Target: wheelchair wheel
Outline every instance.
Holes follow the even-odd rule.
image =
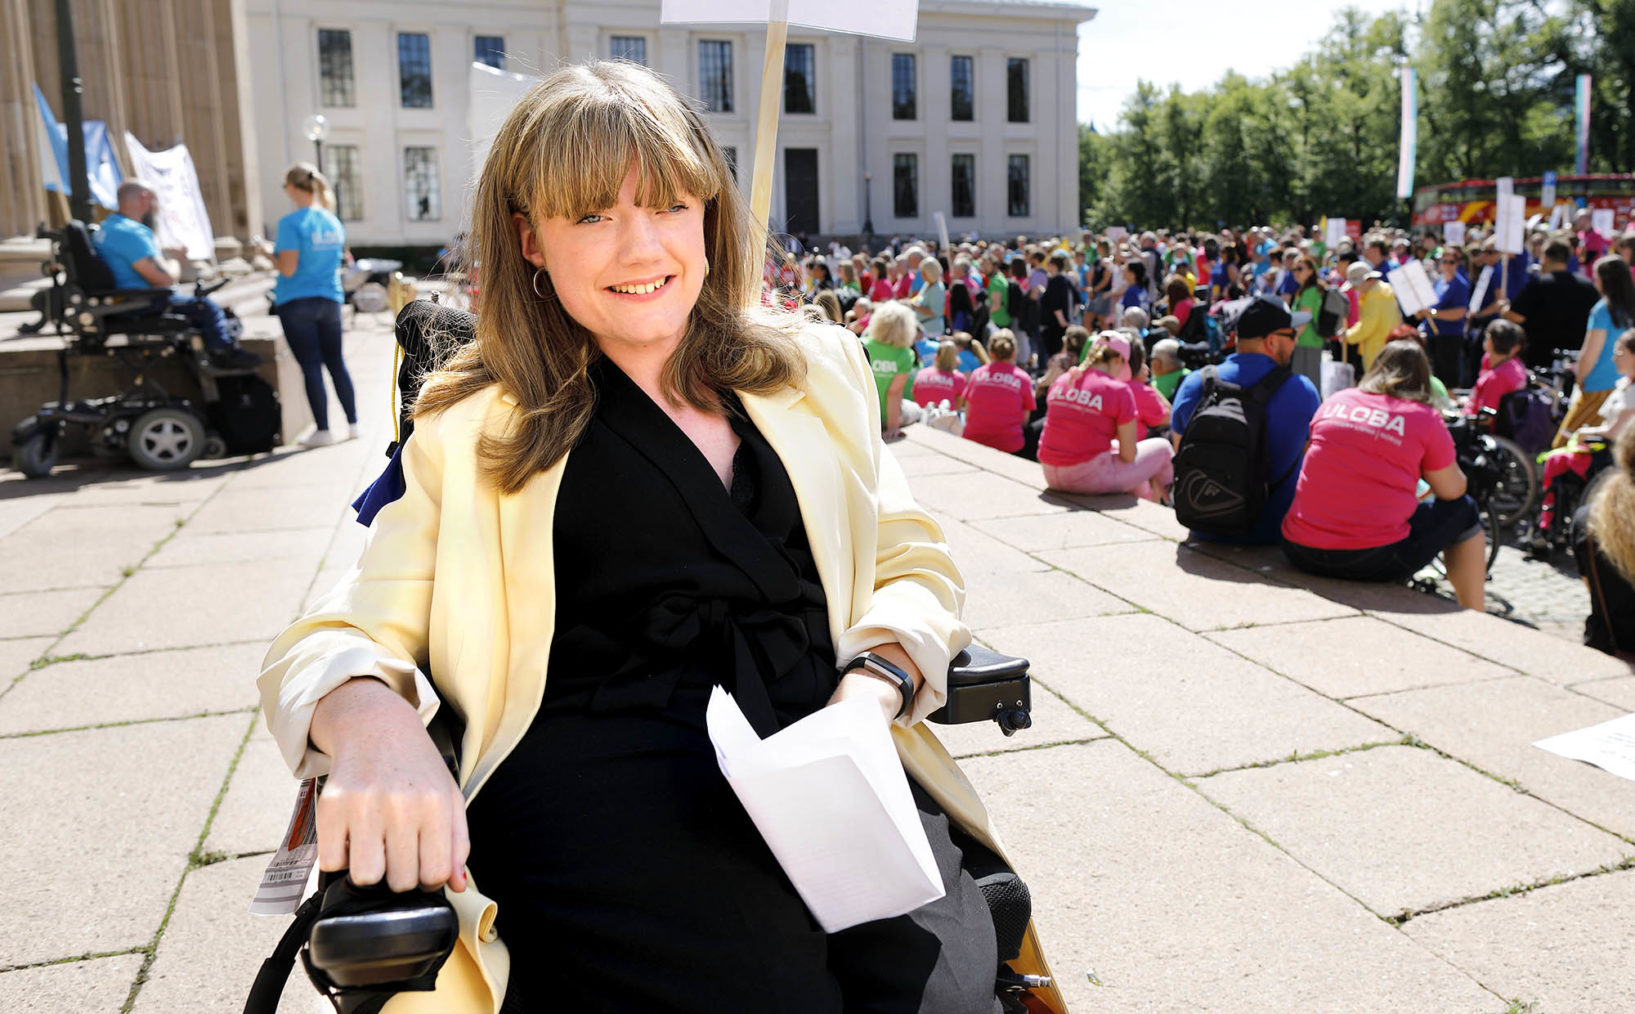
[[[1489,502],[1501,525],[1508,527],[1531,515],[1539,503],[1539,480],[1531,457],[1511,440],[1494,436],[1493,462],[1498,478],[1489,498]]]
[[[130,431],[127,448],[129,454],[138,465],[148,470],[165,471],[185,468],[201,455],[206,445],[206,436],[203,424],[192,412],[182,408],[168,406],[150,410],[137,418]]]
[[[44,478],[49,476],[60,455],[60,443],[56,434],[43,430],[37,430],[20,441],[14,442],[12,449],[13,465],[28,478]]]

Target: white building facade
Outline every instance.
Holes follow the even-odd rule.
[[[282,168],[293,161],[314,159],[314,145],[302,133],[307,116],[321,113],[330,123],[322,160],[340,195],[340,212],[354,246],[439,246],[463,229],[471,184],[477,173],[468,116],[471,62],[536,76],[569,61],[618,56],[643,62],[704,103],[716,138],[740,166],[739,185],[748,193],[766,29],[740,26],[660,26],[658,0],[464,0],[245,0],[260,188],[269,223],[283,212]],[[1064,0],[921,0],[917,40],[911,43],[790,29],[771,214],[774,226],[808,237],[900,234],[935,235],[934,213],[945,214],[950,233],[1003,237],[1051,233],[1078,227],[1076,28],[1096,11]]]

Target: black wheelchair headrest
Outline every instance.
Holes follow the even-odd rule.
[[[418,361],[422,367],[429,368],[434,345],[445,349],[454,345],[462,345],[474,338],[476,317],[472,313],[418,298],[406,304],[396,317],[395,332],[397,342],[409,359]]]
[[[111,268],[96,254],[92,241],[89,228],[80,220],[69,220],[64,226],[62,234],[62,257],[75,282],[89,291],[114,291],[117,287]]]

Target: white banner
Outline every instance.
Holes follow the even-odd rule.
[[[156,239],[161,249],[185,248],[188,261],[215,261],[215,251],[212,229],[193,161],[185,143],[160,151],[149,151],[128,130],[124,135],[132,166],[132,177],[152,187],[158,196],[160,206],[155,229]]]
[[[708,23],[765,24],[774,19],[774,7],[787,7],[787,24],[797,27],[913,42],[916,34],[918,0],[661,0],[661,24]]]

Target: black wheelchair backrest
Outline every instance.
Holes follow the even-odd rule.
[[[111,269],[96,253],[92,242],[89,228],[80,220],[69,220],[64,227],[62,234],[62,260],[71,284],[76,284],[91,292],[116,290],[117,286]]]

